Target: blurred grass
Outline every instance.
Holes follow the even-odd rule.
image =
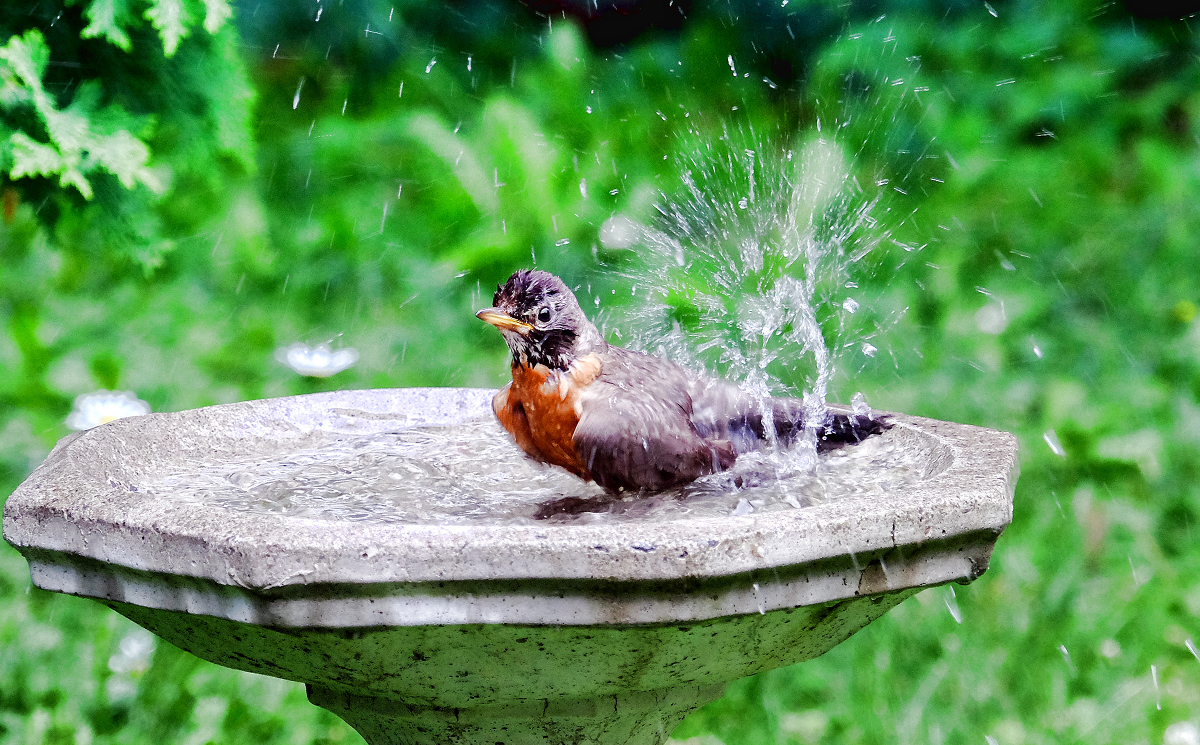
[[[172,190],[158,203],[136,194],[77,205],[36,179],[1,183],[18,196],[0,232],[0,494],[8,494],[63,434],[73,396],[101,387],[134,390],[158,411],[325,389],[417,385],[500,385],[505,374],[503,345],[470,315],[512,269],[532,264],[562,274],[616,331],[637,257],[599,242],[600,225],[614,213],[651,224],[656,201],[681,193],[680,170],[700,157],[697,144],[732,137],[782,150],[821,133],[842,148],[888,239],[860,274],[860,297],[885,324],[875,358],[843,355],[834,398],[862,390],[875,407],[1012,430],[1023,445],[1013,524],[999,542],[990,571],[970,587],[928,589],[817,661],[747,679],[682,725],[675,738],[714,736],[726,743],[954,743],[1161,742],[1168,724],[1200,717],[1200,662],[1185,645],[1200,638],[1200,327],[1196,237],[1200,232],[1200,78],[1190,24],[1129,16],[1119,6],[885,3],[832,9],[800,2],[696,7],[683,29],[610,50],[595,50],[573,22],[503,5],[331,5],[316,24],[307,9],[268,3],[237,7],[237,47],[253,91],[253,168],[211,153],[212,170],[178,168]],[[136,628],[93,603],[34,590],[21,557],[3,545],[0,559],[0,743],[358,742],[341,721],[305,703],[302,687],[216,668],[161,643],[149,650]],[[274,360],[274,350],[298,340],[357,347],[358,365],[326,380],[302,379]],[[98,226],[97,210],[153,210],[156,222],[115,249]],[[198,136],[177,125],[154,142],[164,159]],[[182,43],[180,56],[212,54],[200,34]],[[55,13],[41,6],[26,19],[48,33]],[[188,122],[187,107],[172,98],[173,121]],[[1052,431],[1066,452],[1057,456],[1042,437]]]

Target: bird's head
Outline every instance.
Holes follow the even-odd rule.
[[[597,328],[586,318],[573,293],[558,277],[546,272],[522,269],[516,272],[497,291],[493,299],[493,307],[478,311],[476,316],[500,330],[512,354],[514,364],[520,363],[528,365],[544,364],[552,369],[567,370],[573,361],[604,347],[605,343]]]

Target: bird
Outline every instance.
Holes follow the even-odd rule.
[[[584,313],[575,295],[559,277],[545,271],[520,269],[496,290],[492,306],[478,311],[475,316],[498,329],[510,350],[512,381],[498,391],[491,402],[497,420],[524,453],[537,462],[553,464],[614,494],[659,492],[730,468],[740,454],[762,447],[773,440],[787,444],[799,438],[804,428],[804,403],[796,398],[758,397],[729,382],[692,371],[670,360],[610,344]],[[855,443],[891,427],[888,418],[837,411],[815,427],[819,452]]]

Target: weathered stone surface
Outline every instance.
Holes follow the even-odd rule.
[[[730,679],[820,655],[923,586],[971,581],[985,570],[996,538],[1010,521],[1017,467],[1015,437],[986,429],[895,414],[901,438],[925,457],[925,481],[885,499],[847,499],[796,510],[725,518],[581,525],[451,526],[346,523],[238,512],[149,495],[138,488],[153,476],[184,471],[197,461],[285,453],[313,442],[323,432],[377,433],[422,424],[448,424],[489,412],[492,392],[472,389],[403,389],[316,394],[125,419],[65,439],[5,504],[3,536],[27,557],[37,586],[98,599],[176,644],[216,663],[307,682],[313,701],[340,713],[373,742],[658,742],[691,709],[715,697]]]

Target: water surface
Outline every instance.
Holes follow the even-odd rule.
[[[255,455],[190,466],[188,473],[163,475],[142,486],[145,491],[176,500],[207,503],[231,510],[337,521],[369,521],[410,524],[475,524],[592,523],[605,521],[724,517],[803,508],[829,501],[862,497],[886,499],[927,478],[929,450],[913,446],[912,434],[900,426],[857,445],[816,456],[806,452],[768,452],[744,454],[731,470],[703,478],[689,485],[655,494],[615,496],[556,467],[538,464],[525,457],[490,415],[460,425],[416,427],[385,434],[357,435],[327,433],[325,442],[268,459]]]

